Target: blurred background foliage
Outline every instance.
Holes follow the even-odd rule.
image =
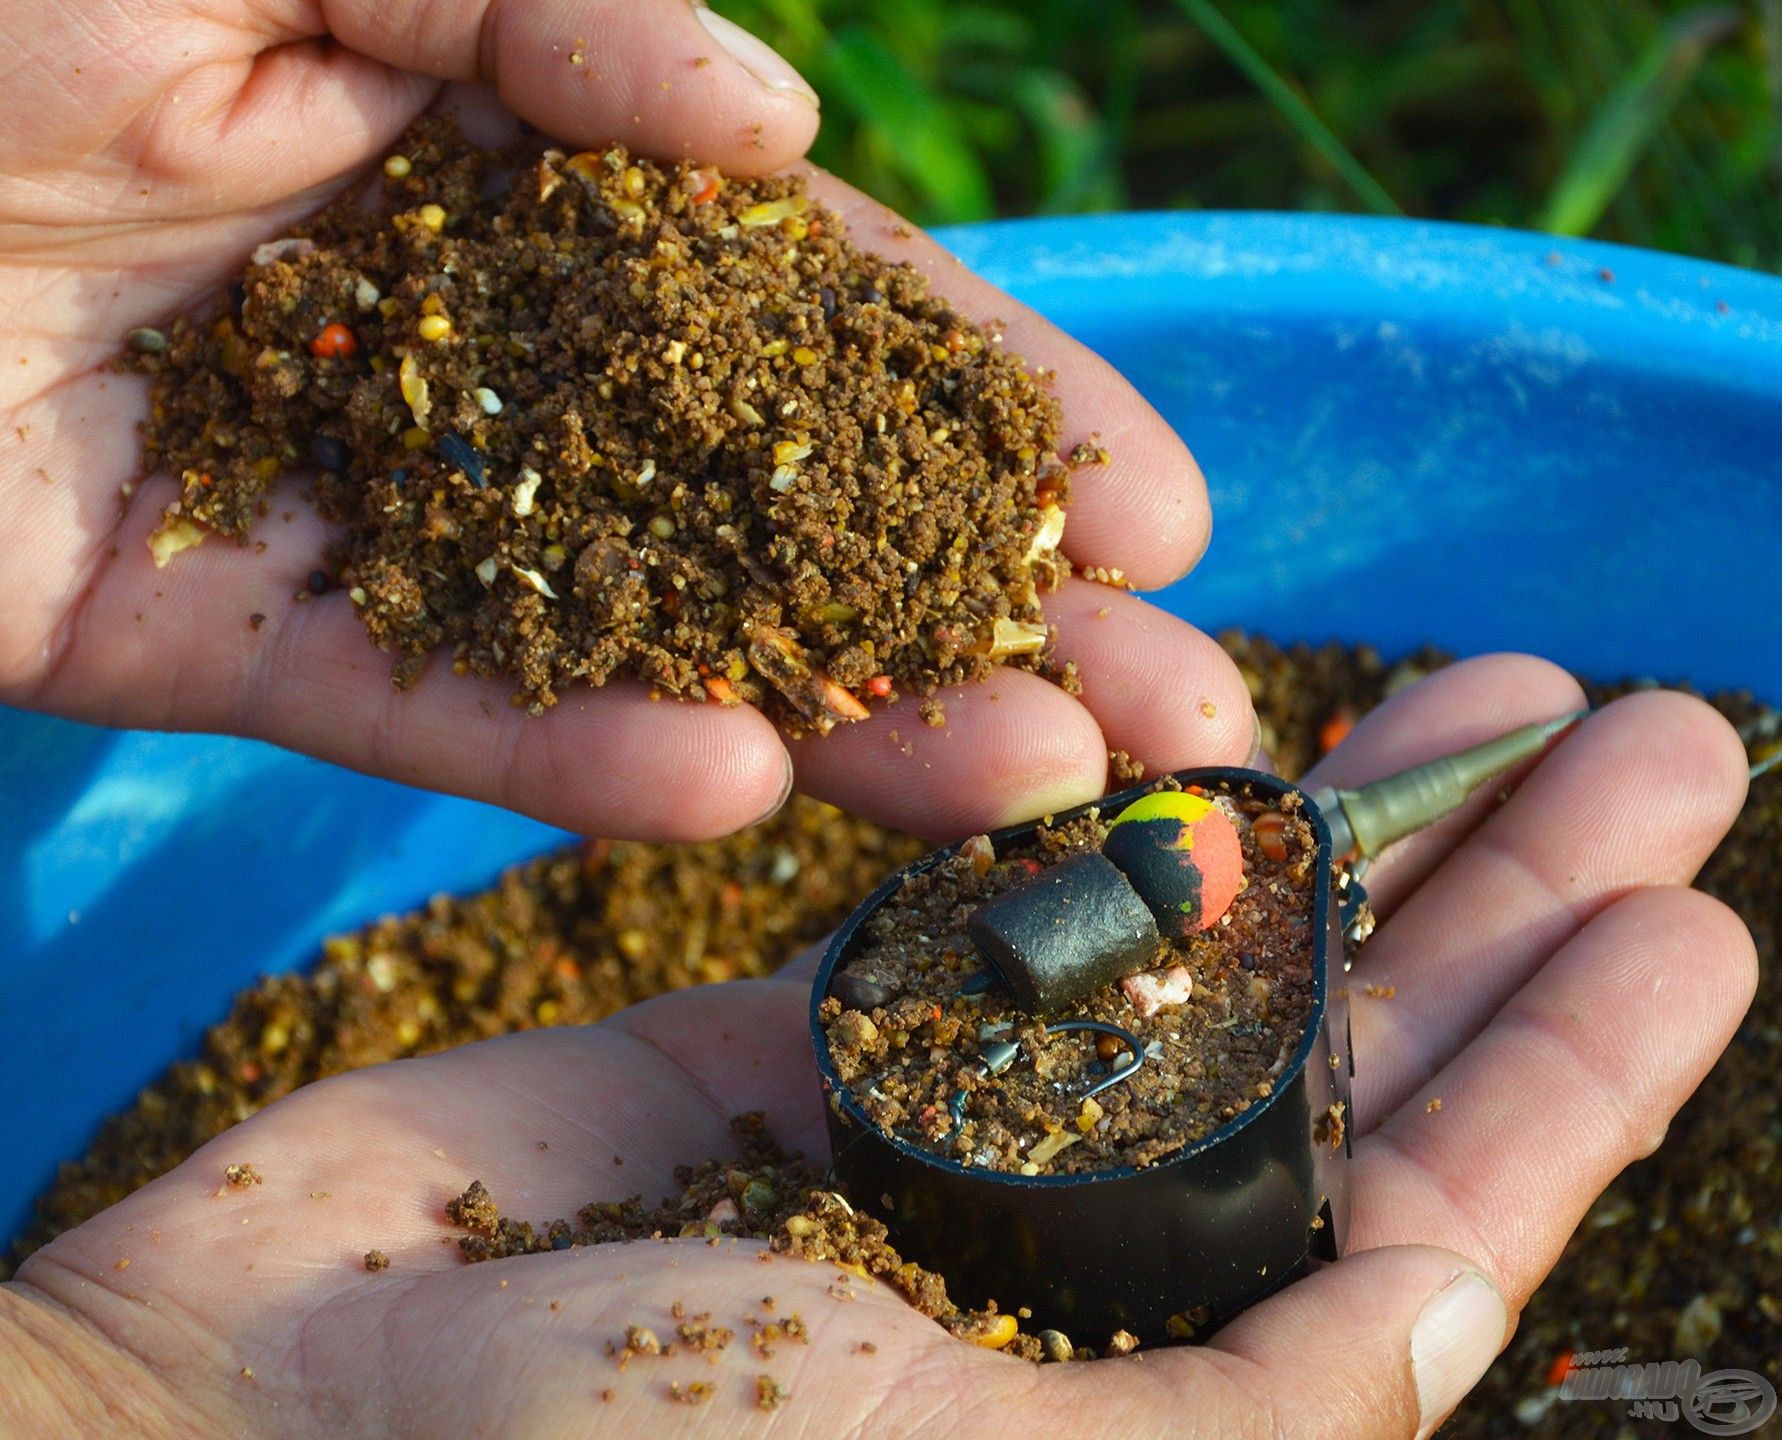
[[[1782,268],[1782,0],[1711,4],[1634,0],[714,0],[718,8],[776,45],[823,93],[824,124],[814,157],[926,225],[1010,215],[1132,208],[1246,208],[1377,211],[1586,234],[1772,269]]]

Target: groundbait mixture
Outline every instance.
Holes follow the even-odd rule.
[[[458,670],[514,679],[519,703],[544,707],[564,684],[634,676],[669,694],[759,706],[795,733],[865,717],[869,701],[981,677],[997,662],[1046,669],[1039,592],[1057,582],[1069,466],[1104,456],[1088,437],[1059,458],[1060,409],[1048,386],[981,327],[932,294],[918,271],[854,248],[837,216],[811,201],[797,178],[734,180],[694,165],[662,166],[622,152],[490,154],[435,118],[406,134],[376,185],[354,189],[285,238],[264,245],[213,314],[131,334],[135,364],[153,377],[144,466],[180,476],[181,491],[149,542],[159,564],[212,533],[250,537],[282,476],[312,474],[314,503],[346,536],[310,589],[345,587],[374,641],[397,653],[396,682],[412,683],[430,653],[448,647]]]

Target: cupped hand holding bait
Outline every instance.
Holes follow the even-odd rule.
[[[378,162],[414,115],[442,99],[498,125],[518,117],[574,145],[620,141],[647,154],[697,156],[740,174],[793,164],[814,135],[819,113],[809,87],[763,45],[710,11],[678,0],[371,4],[366,0],[130,5],[85,3],[20,7],[0,28],[0,264],[0,583],[0,700],[108,724],[241,732],[407,782],[490,800],[587,833],[686,840],[729,832],[775,809],[792,785],[792,757],[772,727],[754,711],[653,701],[636,683],[577,690],[536,720],[511,708],[506,685],[437,673],[399,694],[342,593],[291,603],[322,555],[327,529],[293,494],[258,531],[266,551],[212,541],[157,572],[143,543],[173,490],[168,478],[151,479],[121,511],[118,492],[135,472],[143,383],[107,369],[125,333],[195,305],[238,270],[244,255]],[[1074,580],[1047,602],[1062,658],[1080,662],[1086,686],[1081,702],[1030,674],[1004,672],[947,698],[948,726],[931,731],[908,701],[795,752],[802,787],[886,822],[947,838],[1090,799],[1104,789],[1109,749],[1124,749],[1156,768],[1244,761],[1254,732],[1249,699],[1233,665],[1198,631],[1107,587]],[[1192,566],[1208,539],[1208,511],[1198,469],[1166,424],[1104,363],[954,264],[935,244],[838,182],[822,176],[818,192],[848,215],[860,242],[926,269],[939,289],[1003,332],[1008,346],[1056,373],[1069,444],[1098,431],[1113,463],[1079,472],[1064,548],[1078,565],[1119,568],[1138,585],[1164,584]]]
[[[437,1440],[691,1434],[837,1436],[1101,1435],[1395,1437],[1429,1434],[1497,1355],[1525,1301],[1606,1182],[1653,1146],[1744,1016],[1757,975],[1752,940],[1730,910],[1684,887],[1730,824],[1745,796],[1745,755],[1731,728],[1697,700],[1647,692],[1596,713],[1498,802],[1498,785],[1388,853],[1368,877],[1382,922],[1351,975],[1357,1072],[1352,1233],[1347,1257],[1253,1308],[1203,1346],[1041,1369],[955,1340],[878,1284],[838,1301],[834,1266],[760,1257],[760,1242],[647,1241],[463,1265],[442,1209],[474,1177],[519,1217],[547,1221],[594,1200],[671,1193],[673,1166],[729,1153],[728,1116],[760,1107],[784,1141],[818,1155],[826,1144],[805,1029],[812,961],[773,979],[704,987],[652,1000],[593,1028],[531,1032],[310,1085],[208,1144],[177,1170],[41,1250],[0,1293],[0,1433],[162,1436],[221,1433]],[[1308,782],[1354,785],[1579,706],[1577,685],[1545,662],[1502,656],[1461,663],[1402,693],[1364,721]],[[698,1356],[643,1357],[621,1372],[605,1351],[631,1324],[669,1328],[676,1301],[740,1333],[715,1365]],[[806,1321],[810,1341],[755,1358],[742,1326],[767,1294]],[[757,1375],[770,1372],[791,1397],[772,1415],[754,1408]],[[220,1186],[226,1164],[254,1161],[265,1181],[242,1192]],[[687,1409],[668,1398],[673,1381],[711,1384],[708,1404]],[[368,1275],[360,1258],[376,1246],[392,1268]]]

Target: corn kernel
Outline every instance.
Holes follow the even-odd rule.
[[[430,411],[430,388],[427,380],[420,373],[418,363],[413,355],[405,355],[399,368],[399,389],[403,399],[410,409],[417,426],[424,424]]]
[[[423,316],[418,323],[417,332],[422,340],[432,342],[444,340],[452,334],[453,328],[450,319],[443,315],[432,314]]]
[[[819,358],[816,352],[806,346],[798,346],[791,351],[792,358],[797,365],[806,366],[817,363]]]
[[[429,203],[420,207],[418,217],[422,225],[436,233],[442,230],[446,221],[446,213],[442,207],[434,203]]]
[[[563,165],[564,170],[588,181],[595,181],[599,178],[603,158],[599,152],[583,151],[571,156]]]
[[[412,164],[409,158],[401,154],[391,154],[384,162],[383,169],[386,176],[392,179],[404,179],[412,172]]]
[[[809,207],[808,196],[798,194],[767,202],[762,202],[748,207],[736,215],[736,222],[745,228],[776,224],[790,216],[802,215]]]

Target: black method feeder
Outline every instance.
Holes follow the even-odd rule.
[[[1347,1230],[1348,1113],[1354,1065],[1344,991],[1331,992],[1331,956],[1345,969],[1372,926],[1359,875],[1385,848],[1454,812],[1477,789],[1540,753],[1583,718],[1584,711],[1517,731],[1354,789],[1297,787],[1264,772],[1234,768],[1187,770],[1172,776],[1180,791],[1138,786],[1053,818],[1060,825],[1093,809],[1111,821],[1100,851],[1073,855],[977,907],[966,927],[983,967],[963,982],[960,995],[1001,988],[1052,1035],[1084,1030],[1116,1038],[1124,1049],[1078,1099],[1123,1084],[1145,1063],[1144,1045],[1123,1027],[1060,1013],[1154,963],[1164,937],[1181,938],[1217,923],[1242,885],[1242,847],[1221,796],[1299,812],[1316,836],[1311,892],[1314,996],[1301,1040],[1268,1095],[1220,1128],[1149,1166],[1033,1175],[966,1164],[871,1122],[835,1069],[818,1009],[832,993],[845,1009],[872,1010],[893,998],[879,985],[846,972],[866,941],[866,923],[907,882],[983,839],[936,850],[887,880],[836,931],[814,981],[810,1019],[839,1188],[884,1223],[902,1254],[943,1274],[961,1305],[999,1297],[1031,1307],[1034,1324],[1094,1340],[1124,1329],[1147,1342],[1202,1337],[1281,1285],[1341,1253]],[[980,1041],[979,1069],[994,1077],[1025,1061],[1019,1044],[1004,1033]],[[997,854],[1032,845],[1039,827],[1030,823],[987,837]],[[966,1120],[968,1098],[962,1090],[948,1104],[955,1134]]]

